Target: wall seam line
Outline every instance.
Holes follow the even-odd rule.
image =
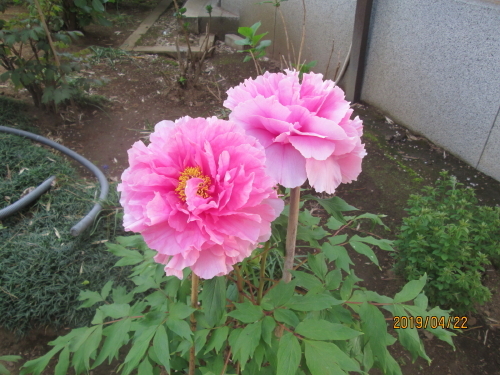
[[[500,103],[498,108],[497,113],[494,119],[493,120],[492,124],[487,137],[480,156],[475,168],[478,169],[479,166],[483,156],[485,150],[488,144],[490,136],[497,120],[499,116],[500,112]]]

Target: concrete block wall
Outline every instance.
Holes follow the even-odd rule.
[[[378,107],[399,123],[424,136],[483,172],[500,181],[500,0],[374,0],[370,29],[365,74],[361,96],[362,100]],[[333,38],[335,41],[335,49],[327,77],[332,78],[337,65],[345,59],[352,37],[356,0],[306,0],[307,11],[305,47],[303,57],[306,61],[319,60],[314,72],[325,73]],[[258,21],[262,22],[261,31],[269,31],[268,38],[274,42],[270,50],[275,58],[286,53],[286,43],[279,15],[270,4],[257,5],[251,0],[222,0],[222,7],[240,16],[240,26],[249,26]],[[300,42],[303,11],[301,0],[287,0],[281,6],[288,28],[289,35],[297,51]]]

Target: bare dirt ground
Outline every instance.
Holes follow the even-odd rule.
[[[222,105],[226,90],[255,74],[252,63],[243,64],[241,55],[220,44],[213,57],[207,61],[204,74],[199,87],[186,90],[180,88],[176,80],[178,76],[175,60],[155,55],[132,55],[118,59],[102,58],[85,67],[86,75],[105,78],[109,81],[103,86],[94,88],[93,92],[109,99],[111,103],[82,109],[76,113],[66,112],[57,117],[31,107],[30,112],[35,118],[34,125],[40,129],[41,134],[48,134],[61,139],[63,144],[81,154],[103,169],[111,181],[117,181],[127,165],[127,149],[156,123],[165,119],[173,120],[186,115],[193,117],[220,116],[225,114]],[[388,121],[383,114],[365,104],[355,105],[356,111],[364,120],[365,132],[371,136],[365,138],[368,155],[364,161],[363,171],[357,182],[339,187],[338,195],[349,203],[367,212],[388,215],[386,222],[392,231],[383,235],[392,240],[405,214],[403,209],[409,194],[417,191],[422,185],[415,185],[407,171],[402,170],[393,159],[399,160],[424,179],[425,184],[435,181],[441,168],[449,170],[462,182],[474,186],[483,204],[500,204],[499,183],[482,174],[425,140]],[[500,375],[500,333],[497,326],[500,321],[500,280],[497,270],[490,268],[485,274],[485,282],[493,291],[493,301],[479,308],[479,313],[469,315],[468,328],[455,338],[456,351],[443,342],[422,333],[426,351],[432,360],[431,365],[420,359],[413,363],[410,354],[396,344],[392,350],[405,375],[425,374],[430,375]],[[85,29],[85,35],[74,48],[83,49],[93,45],[117,48],[148,13],[148,9],[122,9],[122,21],[119,25],[109,28],[94,26]],[[394,261],[386,252],[377,252],[382,269],[367,264],[364,258],[351,254],[356,264],[356,274],[364,280],[364,285],[381,294],[393,296],[404,284],[391,270]],[[56,337],[56,332],[49,328],[36,331],[19,340],[12,333],[0,330],[0,355],[14,354],[23,356],[23,360],[35,358],[48,350],[47,343]],[[0,93],[31,102],[25,92],[15,92],[5,83],[0,86]],[[114,374],[112,366],[91,371],[94,375]],[[280,68],[270,60],[263,65],[270,71],[276,71]],[[18,375],[18,365],[9,364],[12,374]]]

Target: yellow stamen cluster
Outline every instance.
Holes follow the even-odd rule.
[[[211,182],[210,177],[203,175],[199,166],[195,167],[188,167],[180,174],[179,179],[179,183],[175,190],[179,196],[182,201],[186,201],[186,197],[185,190],[187,182],[190,178],[199,178],[203,180],[198,186],[197,195],[207,199],[209,196],[207,192],[210,186]]]

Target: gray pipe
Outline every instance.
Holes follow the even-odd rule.
[[[55,179],[55,176],[51,176],[31,192],[25,196],[21,198],[14,203],[0,210],[0,220],[1,220],[7,217],[23,208],[37,199],[43,194],[50,188],[51,184]]]
[[[8,127],[0,126],[0,132],[3,132],[22,136],[49,146],[63,153],[77,161],[91,171],[97,178],[101,187],[101,191],[99,199],[101,201],[106,199],[109,191],[109,186],[106,178],[99,168],[98,168],[88,160],[75,152],[59,144],[44,137],[28,132]],[[96,203],[89,213],[79,222],[71,228],[70,232],[73,236],[77,236],[92,223],[102,207],[99,203]],[[18,201],[13,204],[19,203]],[[8,206],[7,209],[12,206]]]

